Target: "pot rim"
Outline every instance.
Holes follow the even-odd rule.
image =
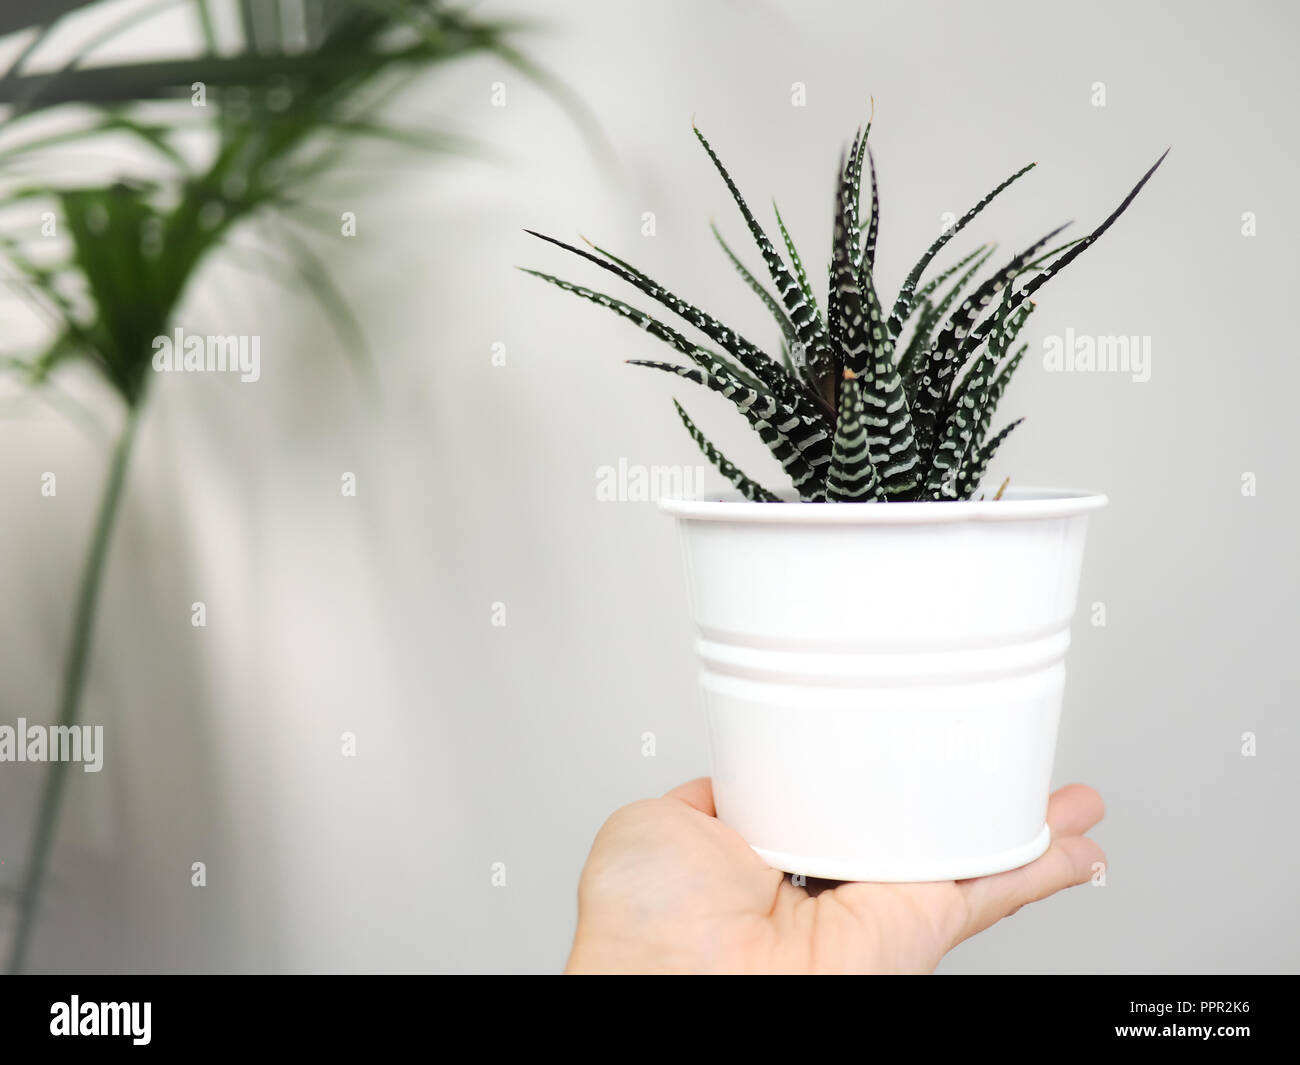
[[[1009,489],[1001,500],[891,502],[881,505],[847,502],[810,503],[801,501],[753,502],[740,497],[700,499],[662,499],[657,502],[662,510],[680,520],[715,521],[752,524],[827,525],[931,525],[972,521],[1025,521],[1071,517],[1102,508],[1109,502],[1104,494],[1094,491],[1026,486]]]

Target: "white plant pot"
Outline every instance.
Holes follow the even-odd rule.
[[[1045,816],[1088,513],[1107,503],[1100,494],[1022,488],[995,502],[824,504],[673,500],[660,505],[679,522],[701,667],[718,818],[738,831],[764,860],[786,872],[839,880],[922,881],[968,878],[1019,867],[1044,853],[1050,842]]]

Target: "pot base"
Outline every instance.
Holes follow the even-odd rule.
[[[1047,824],[1031,842],[1004,851],[956,862],[872,865],[864,865],[858,861],[806,857],[752,847],[756,854],[773,867],[788,873],[829,880],[868,882],[927,882],[968,879],[1016,869],[1040,857],[1050,847],[1051,831]]]

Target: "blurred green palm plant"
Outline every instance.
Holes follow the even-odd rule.
[[[414,77],[464,56],[492,55],[544,87],[586,125],[580,105],[514,46],[523,24],[489,21],[435,0],[145,0],[121,15],[122,5],[92,0],[48,0],[41,10],[0,12],[0,43],[17,49],[17,56],[0,78],[0,220],[25,210],[24,222],[0,222],[0,256],[7,278],[52,327],[37,351],[4,353],[4,366],[34,386],[47,385],[53,370],[75,361],[91,364],[120,398],[123,414],[81,578],[56,721],[69,726],[77,721],[103,565],[121,496],[136,425],[149,391],[154,338],[166,334],[196,272],[242,223],[275,215],[320,225],[303,193],[364,137],[442,151],[462,151],[470,144],[454,136],[401,128],[381,117],[383,105]],[[9,970],[22,969],[62,799],[68,764],[54,760],[48,768],[27,863],[21,875]],[[104,44],[169,7],[189,10],[204,46],[188,54],[151,61],[87,65]],[[155,162],[95,183],[60,182],[48,160],[70,148],[108,150],[108,138],[129,138]],[[283,257],[357,351],[361,334],[309,241],[281,226]],[[43,47],[74,17],[117,18],[58,67],[34,69]],[[58,240],[30,221],[34,210],[54,219]],[[337,238],[338,214],[326,214],[323,221]]]

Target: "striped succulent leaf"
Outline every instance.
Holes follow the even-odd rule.
[[[990,439],[981,444],[962,468],[958,478],[958,498],[969,499],[978,488],[992,459],[1007,436],[1024,421],[1023,416],[1003,427]]]
[[[978,443],[977,435],[982,419],[990,412],[989,399],[997,366],[1010,343],[1011,327],[1014,316],[1019,313],[1009,286],[994,318],[987,343],[989,359],[977,358],[962,384],[944,410],[942,428],[930,462],[923,493],[927,499],[954,499],[959,497],[959,482],[962,468]]]
[[[1042,256],[1032,264],[1022,267],[1022,273],[1063,252],[1065,252],[1023,287],[1020,293],[1021,301],[1029,300],[1039,289],[1100,238],[1127,209],[1167,156],[1170,149],[1166,149],[1130,191],[1116,209],[1099,225],[1087,235]],[[978,334],[974,339],[978,341],[983,338]]]
[[[923,498],[938,500],[958,498],[958,480],[962,466],[971,447],[989,386],[988,377],[982,376],[973,380],[970,388],[954,406],[950,412],[934,451],[923,490]]]
[[[922,300],[927,298],[951,277],[978,257],[980,261],[977,265],[982,265],[997,247],[994,243],[990,242],[978,247],[921,287],[915,294],[917,300]],[[954,294],[963,286],[959,283],[954,289]]]
[[[787,371],[793,372],[793,366],[789,359],[789,351],[797,342],[797,333],[784,308],[762,283],[758,281],[739,259],[728,245],[715,225],[711,223],[710,227],[720,246],[749,288],[756,294],[776,320],[782,335],[782,355]]]
[[[864,267],[868,246],[874,259],[874,235],[877,218],[878,191],[875,182],[874,158],[871,163],[873,193],[870,220],[866,223],[861,222],[861,184],[863,160],[870,155],[867,141],[871,126],[870,120],[864,130],[859,130],[849,152],[848,161],[848,181],[849,185],[845,221],[852,267],[860,291],[865,291],[869,279],[860,277],[862,271],[871,267]],[[836,285],[834,279],[836,267],[833,261],[830,270],[829,302],[827,325],[833,348],[839,348],[836,327],[838,310],[834,305],[836,297]],[[869,230],[866,242],[859,243],[863,229]],[[845,167],[842,160],[841,171]]]
[[[851,209],[847,221],[854,235],[854,245],[853,264],[856,273],[861,264],[864,249],[858,242],[863,230],[868,223],[861,220],[861,185],[862,167],[865,156],[866,139],[870,131],[870,122],[865,131],[860,128],[857,132],[849,154],[849,165],[851,169]]]
[[[945,408],[957,367],[956,353],[934,350],[926,352],[919,361],[911,407],[919,454],[927,465],[932,456],[941,417]]]
[[[720,392],[747,416],[752,414],[772,424],[781,438],[790,440],[813,468],[829,463],[830,441],[823,426],[798,414],[756,382],[743,380],[722,358],[704,348],[696,348],[691,357],[698,369],[652,360],[626,360],[633,365],[647,366],[675,373]]]
[[[852,370],[845,368],[839,391],[839,411],[831,461],[826,480],[826,498],[832,502],[862,502],[886,499],[886,495],[871,459],[866,405],[860,380]]]
[[[734,356],[750,371],[770,386],[781,372],[780,367],[744,338],[734,333],[721,322],[671,293],[652,279],[600,248],[593,246],[600,255],[593,254],[556,238],[526,228],[527,233],[581,257],[632,285],[702,331]]]
[[[861,251],[860,270],[873,271],[879,226],[879,202],[877,174],[873,154],[869,146],[866,146],[866,152],[869,162],[871,189],[871,211],[864,244]]]
[[[1025,264],[1017,271],[1016,278],[1040,269],[1047,263],[1071,248],[1088,239],[1084,236],[1063,244],[1039,256],[1031,262]],[[983,342],[990,323],[985,322],[977,326],[972,332],[965,343],[969,350],[973,350]],[[1024,306],[1025,302],[1023,291],[1020,295],[1020,305]],[[1034,305],[1030,299],[1029,305]]]
[[[910,492],[919,482],[920,463],[906,395],[894,361],[892,338],[888,335],[869,271],[855,275],[853,260],[857,243],[857,230],[849,226],[853,189],[851,167],[842,164],[833,238],[833,290],[838,311],[837,322],[845,369],[852,371],[863,395],[872,461],[888,496],[899,496]],[[866,290],[859,290],[859,276],[866,281]]]
[[[522,272],[538,278],[566,291],[611,310],[630,321],[648,334],[670,345],[687,358],[694,358],[695,347],[682,334],[647,314],[614,297],[539,271],[520,267]]]
[[[1022,275],[1040,269],[1043,265],[1076,245],[1081,243],[1087,239],[1086,235],[1056,247],[1023,266],[1018,272]]]
[[[948,407],[948,396],[956,374],[983,339],[981,334],[972,335],[976,323],[994,297],[1011,283],[1025,264],[1066,226],[1061,226],[1018,254],[1005,266],[981,284],[961,304],[948,321],[923,359],[913,409],[918,445],[923,456],[929,456],[935,443],[941,419]]]
[[[987,381],[987,390],[978,398],[978,417],[970,443],[964,452],[957,481],[958,498],[967,498],[973,493],[996,446],[985,448],[987,435],[993,415],[1010,380],[1028,347],[1024,345],[998,370],[998,364],[1026,319],[1036,304],[1016,306],[1009,319],[990,339],[987,351],[979,357],[962,383],[949,408],[950,412],[960,404],[973,387],[981,387]]]
[[[915,404],[917,383],[923,356],[932,344],[932,330],[938,319],[934,310],[934,306],[927,297],[918,302],[919,312],[916,325],[908,342],[898,360],[898,367],[910,404]]]
[[[693,362],[708,368],[714,359],[738,384],[762,390],[764,395],[768,394],[761,381],[747,375],[744,368],[729,364],[718,353],[693,344],[674,328],[614,297],[537,270],[521,268],[523,272],[580,297],[616,313],[653,337],[670,345]],[[782,406],[783,421],[797,415],[791,407]],[[829,443],[823,449],[829,456]]]
[[[727,376],[724,365],[715,364],[710,368],[681,366],[677,364],[647,360],[628,360],[629,364],[660,370],[704,386],[725,396],[740,410],[788,475],[800,497],[812,501],[824,499],[824,476],[815,466],[829,464],[829,455],[815,465],[803,454],[790,433],[797,437],[801,427],[797,420],[786,418],[778,411],[774,411],[770,396],[751,396],[752,391],[737,386],[737,382]],[[785,426],[784,432],[777,423]]]
[[[801,493],[808,492],[808,498],[816,498],[820,486],[810,471],[829,462],[831,440],[828,431],[819,424],[812,424],[789,407],[772,408],[765,402],[754,409],[757,398],[747,406],[737,405],[769,448],[791,475]],[[701,382],[725,394],[727,389],[744,400],[748,395],[745,383],[736,376],[722,359],[704,349],[692,344],[681,334],[648,315],[612,297],[537,271],[523,271],[614,311],[657,338],[666,342],[699,366],[706,376]],[[784,434],[778,426],[785,426],[811,453],[806,459],[792,438]],[[677,372],[685,368],[666,363],[662,367]],[[775,401],[769,394],[763,393],[761,399]],[[796,453],[797,462],[787,454],[792,450]]]
[[[755,416],[769,421],[781,419],[782,413],[780,406],[770,394],[746,384],[735,377],[721,360],[704,359],[700,365],[686,366],[659,360],[630,359],[625,361],[629,365],[651,368],[674,374],[685,379],[717,391],[730,401],[742,414]]]
[[[695,349],[699,354],[708,356],[721,362],[733,376],[748,386],[764,392],[769,391],[762,381],[748,371],[731,356],[724,352],[720,352],[710,348],[700,346]]]
[[[991,404],[996,403],[1001,397],[1028,349],[1028,343],[1021,346],[1011,357],[997,374],[992,385],[990,398]]]
[[[596,247],[602,258],[559,240],[527,229],[530,234],[590,261],[632,285],[699,329],[730,353],[747,370],[761,381],[783,402],[801,413],[824,423],[829,438],[830,412],[819,409],[817,404],[784,369],[741,335],[736,333],[712,316],[681,299],[647,276],[604,250]]]
[[[1007,264],[978,286],[960,305],[950,318],[937,339],[937,346],[944,348],[960,344],[972,333],[977,322],[994,298],[1006,288],[1025,269],[1028,262],[1059,233],[1070,224],[1066,223],[1058,227],[1011,259]]]
[[[820,314],[815,294],[808,280],[803,264],[792,239],[785,225],[775,200],[773,200],[773,209],[784,244],[791,261],[797,282],[803,296],[816,317],[820,320]]]
[[[874,97],[871,103],[871,112],[864,128],[860,128],[854,151],[851,155],[853,171],[852,177],[854,202],[855,202],[854,222],[859,238],[870,225],[870,215],[864,220],[860,219],[861,183],[863,161],[866,157],[865,152],[874,119]],[[865,244],[857,248],[857,257],[855,261],[855,269],[860,266]]]
[[[997,366],[1035,308],[1037,303],[1021,303],[1017,301],[1006,319],[1005,323],[989,341],[982,353],[977,354],[966,374],[954,389],[952,403],[964,395],[977,375],[987,377],[996,373]],[[1000,392],[994,396],[991,382],[989,400],[992,405],[1000,397]],[[991,406],[984,415],[983,422],[985,429],[992,413]],[[1008,288],[1006,292],[1010,294],[1012,290]]]
[[[816,424],[826,429],[826,452],[828,456],[830,431],[833,427],[834,408],[814,394],[810,394],[800,387],[799,379],[781,363],[773,360],[738,333],[733,332],[716,319],[672,294],[627,263],[593,244],[596,251],[630,276],[631,281],[722,345],[739,362],[757,377],[783,401],[799,412],[811,424]]]
[[[978,448],[984,448],[992,417],[1010,381],[1028,348],[1028,344],[1024,344],[1009,358],[1001,369],[996,371],[989,389],[987,400],[981,413],[975,434],[975,442],[978,447],[973,453],[978,455]]]
[[[983,266],[996,249],[996,245],[988,244],[963,260],[963,265],[973,257],[978,257],[936,303],[927,297],[923,298],[922,308],[910,342],[899,362],[899,371],[910,399],[915,399],[918,363],[922,354],[934,346],[933,333],[970,280]],[[940,282],[951,273],[951,268],[935,280]]]
[[[674,399],[674,406],[688,433],[709,461],[717,468],[721,475],[737,488],[745,499],[756,502],[780,502],[779,497],[748,477],[722,454],[704,435],[696,426],[678,401]]]
[[[830,373],[835,363],[825,331],[803,289],[791,274],[741,195],[735,183],[708,141],[697,127],[693,127],[696,136],[722,178],[748,226],[798,334],[810,372],[816,380],[822,380]]]
[[[1167,148],[1130,191],[1116,209],[1097,227],[1068,251],[1064,255],[1026,285],[1021,294],[1021,299],[1029,299],[1044,284],[1057,274],[1095,242],[1128,208],[1145,185],[1167,157],[1169,150]]]
[[[755,381],[741,377],[724,359],[704,348],[696,348],[692,359],[710,378],[708,386],[722,392],[729,399],[748,417],[751,412],[772,425],[781,438],[790,440],[811,467],[823,466],[829,462],[831,438],[823,422],[794,410]],[[673,365],[639,361],[637,365],[655,365],[662,369]],[[727,387],[715,387],[715,381]]]
[[[965,213],[955,224],[944,231],[930,246],[905,279],[890,315],[889,324],[891,334],[897,336],[904,321],[910,312],[914,299],[914,293],[922,275],[938,252],[1003,191],[1038,164],[1031,163],[1011,175]]]
[[[826,327],[831,347],[843,365],[852,366],[857,373],[861,366],[853,366],[853,355],[846,347],[844,328],[846,313],[844,301],[850,289],[858,291],[857,272],[860,259],[858,216],[858,192],[855,183],[855,166],[860,158],[861,134],[859,129],[847,157],[841,157],[838,179],[835,224],[832,243],[832,259],[828,272],[828,294]]]
[[[855,376],[864,371],[871,358],[868,343],[868,334],[855,265],[857,231],[852,227],[851,178],[841,158],[841,180],[838,188],[832,242],[832,260],[830,268],[827,328],[845,369],[851,370]]]

